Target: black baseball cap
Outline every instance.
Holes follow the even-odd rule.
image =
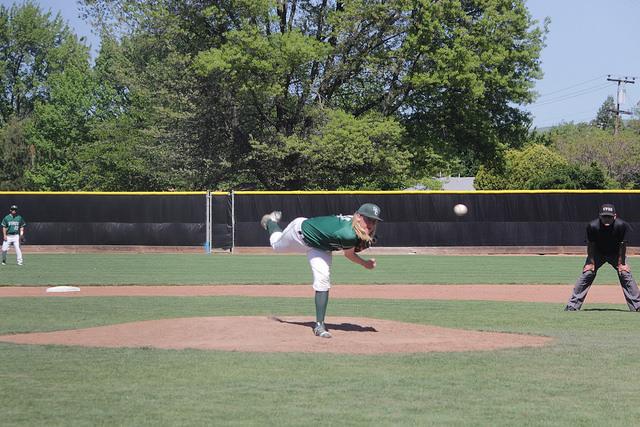
[[[604,204],[600,207],[599,216],[613,216],[617,213],[613,204]]]
[[[380,215],[381,209],[376,205],[372,203],[365,203],[356,211],[366,217],[381,221]]]
[[[16,210],[17,212],[18,208],[17,205],[11,205],[10,208],[10,210]]]

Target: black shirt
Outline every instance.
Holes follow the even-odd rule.
[[[587,238],[589,242],[594,242],[597,251],[603,254],[614,254],[618,253],[620,242],[624,241],[626,232],[628,227],[627,223],[617,217],[611,226],[605,227],[598,218],[590,222],[587,227]]]

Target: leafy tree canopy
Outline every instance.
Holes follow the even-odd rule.
[[[543,145],[533,144],[521,150],[509,150],[505,157],[505,162],[501,168],[487,169],[481,166],[474,183],[477,190],[537,189],[599,189],[610,188],[615,184],[595,162],[586,166],[580,164],[570,163],[557,152]]]
[[[69,66],[80,66],[88,54],[88,48],[80,42],[58,15],[54,17],[48,12],[43,12],[32,0],[19,5],[14,5],[8,8],[0,4],[0,77],[3,89],[0,93],[0,123],[6,123],[12,115],[21,120],[25,118],[33,111],[36,102],[48,100],[50,87],[47,80],[49,76],[61,73]]]
[[[147,64],[144,68],[135,65],[130,77],[140,84],[131,89],[155,94],[150,101],[164,109],[172,123],[168,138],[180,137],[180,149],[189,159],[183,167],[196,181],[195,186],[273,188],[311,184],[296,162],[280,164],[283,179],[274,179],[268,158],[290,158],[294,148],[299,159],[309,158],[310,153],[317,152],[318,135],[331,135],[332,129],[321,130],[342,113],[356,120],[377,120],[375,127],[385,126],[390,120],[402,126],[401,152],[411,153],[404,171],[392,167],[387,173],[398,173],[390,181],[401,185],[403,176],[419,174],[433,168],[432,159],[455,163],[462,161],[468,171],[492,160],[507,147],[520,145],[525,140],[529,117],[514,106],[531,100],[532,81],[540,77],[539,56],[546,29],[537,27],[522,1],[491,0],[455,1],[399,0],[376,2],[234,0],[190,2],[167,0],[152,3],[129,0],[83,0],[84,10],[104,31],[119,40],[133,63]],[[364,184],[356,175],[346,174],[340,186],[353,187]],[[368,145],[373,158],[388,154],[381,145]],[[327,111],[333,112],[331,121],[322,116]],[[177,89],[183,99],[170,95]],[[264,156],[266,151],[284,151]]]
[[[32,1],[9,7],[0,6],[0,77],[3,87],[0,93],[0,123],[3,127],[0,161],[0,184],[3,188],[18,189],[51,189],[74,188],[73,151],[67,151],[73,146],[81,145],[85,139],[85,120],[94,103],[90,100],[91,89],[87,84],[91,79],[88,49],[70,30],[59,15],[55,16],[43,11]]]
[[[569,124],[554,128],[549,133],[553,148],[571,163],[586,165],[596,164],[624,188],[636,188],[640,183],[640,135],[630,127],[621,131],[618,135],[614,136],[611,131],[584,124],[578,125]]]
[[[613,96],[609,95],[606,99],[601,106],[598,111],[595,119],[591,123],[592,125],[604,130],[610,130],[614,129],[615,125],[616,116],[614,112],[616,108],[615,102]]]
[[[527,11],[525,0],[355,0],[347,2],[332,0],[80,0],[82,11],[101,35],[101,49],[93,64],[87,47],[62,21],[30,1],[0,9],[0,182],[4,188],[71,190],[258,189],[396,189],[427,181],[438,173],[473,173],[483,164],[486,170],[499,170],[507,152],[524,147],[530,119],[518,106],[531,101],[533,81],[541,76],[539,56],[544,43],[546,24],[538,25]]]

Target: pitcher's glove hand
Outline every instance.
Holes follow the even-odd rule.
[[[360,252],[371,247],[372,245],[376,243],[377,239],[377,236],[374,236],[371,240],[367,241],[361,240],[358,241],[358,243],[355,248],[354,247],[356,253]]]
[[[20,237],[20,242],[21,244],[25,244],[26,242],[26,238],[23,236]]]

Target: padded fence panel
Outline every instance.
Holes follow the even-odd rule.
[[[89,193],[16,193],[14,194],[0,194],[0,213],[5,207],[7,214],[10,204],[17,204],[27,223],[28,244],[54,245],[58,244],[73,245],[146,245],[191,246],[204,245],[206,238],[206,193],[185,194]]]
[[[235,193],[236,234],[234,243],[238,246],[268,246],[267,233],[260,227],[258,222],[262,214],[275,210],[283,211],[283,226],[298,216],[308,217],[341,213],[350,215],[364,202],[373,202],[381,207],[384,221],[378,227],[379,246],[572,246],[584,244],[586,224],[597,216],[599,206],[604,203],[614,203],[620,217],[630,223],[632,232],[628,235],[630,246],[640,246],[640,193],[631,192],[611,193],[588,192],[572,193],[522,193],[391,193],[357,194],[304,194],[288,193],[266,194],[249,194]],[[469,207],[469,214],[458,218],[453,212],[453,205],[463,203]]]
[[[376,202],[376,198],[385,197],[389,198],[393,196],[383,196],[377,195],[373,197],[366,195],[342,194],[285,194],[281,193],[275,194],[244,194],[240,192],[235,194],[235,246],[269,246],[268,237],[265,231],[260,226],[259,221],[263,214],[276,210],[282,210],[283,216],[282,226],[294,219],[301,216],[308,217],[335,214],[351,214],[363,203],[369,201]]]
[[[268,246],[267,233],[258,225],[262,214],[278,209],[283,211],[283,226],[298,215],[307,217],[340,213],[351,214],[363,203],[372,202],[381,206],[384,222],[379,225],[379,246],[571,246],[584,244],[586,223],[597,216],[598,207],[603,203],[614,203],[620,216],[631,224],[630,246],[640,246],[640,192],[605,193],[597,192],[550,193],[383,193],[361,194],[331,193],[239,193],[235,194],[235,246]],[[28,243],[47,245],[142,245],[191,246],[204,245],[206,238],[206,193],[173,194],[37,193],[0,193],[0,214],[12,204],[18,205],[28,224]],[[212,194],[212,247],[229,249],[232,244],[232,211],[230,194]],[[457,202],[469,206],[469,213],[462,217],[455,216],[452,209]]]
[[[232,232],[231,209],[231,197],[227,194],[222,195],[218,194],[211,195],[212,201],[212,247],[217,248],[230,249],[232,246]]]

